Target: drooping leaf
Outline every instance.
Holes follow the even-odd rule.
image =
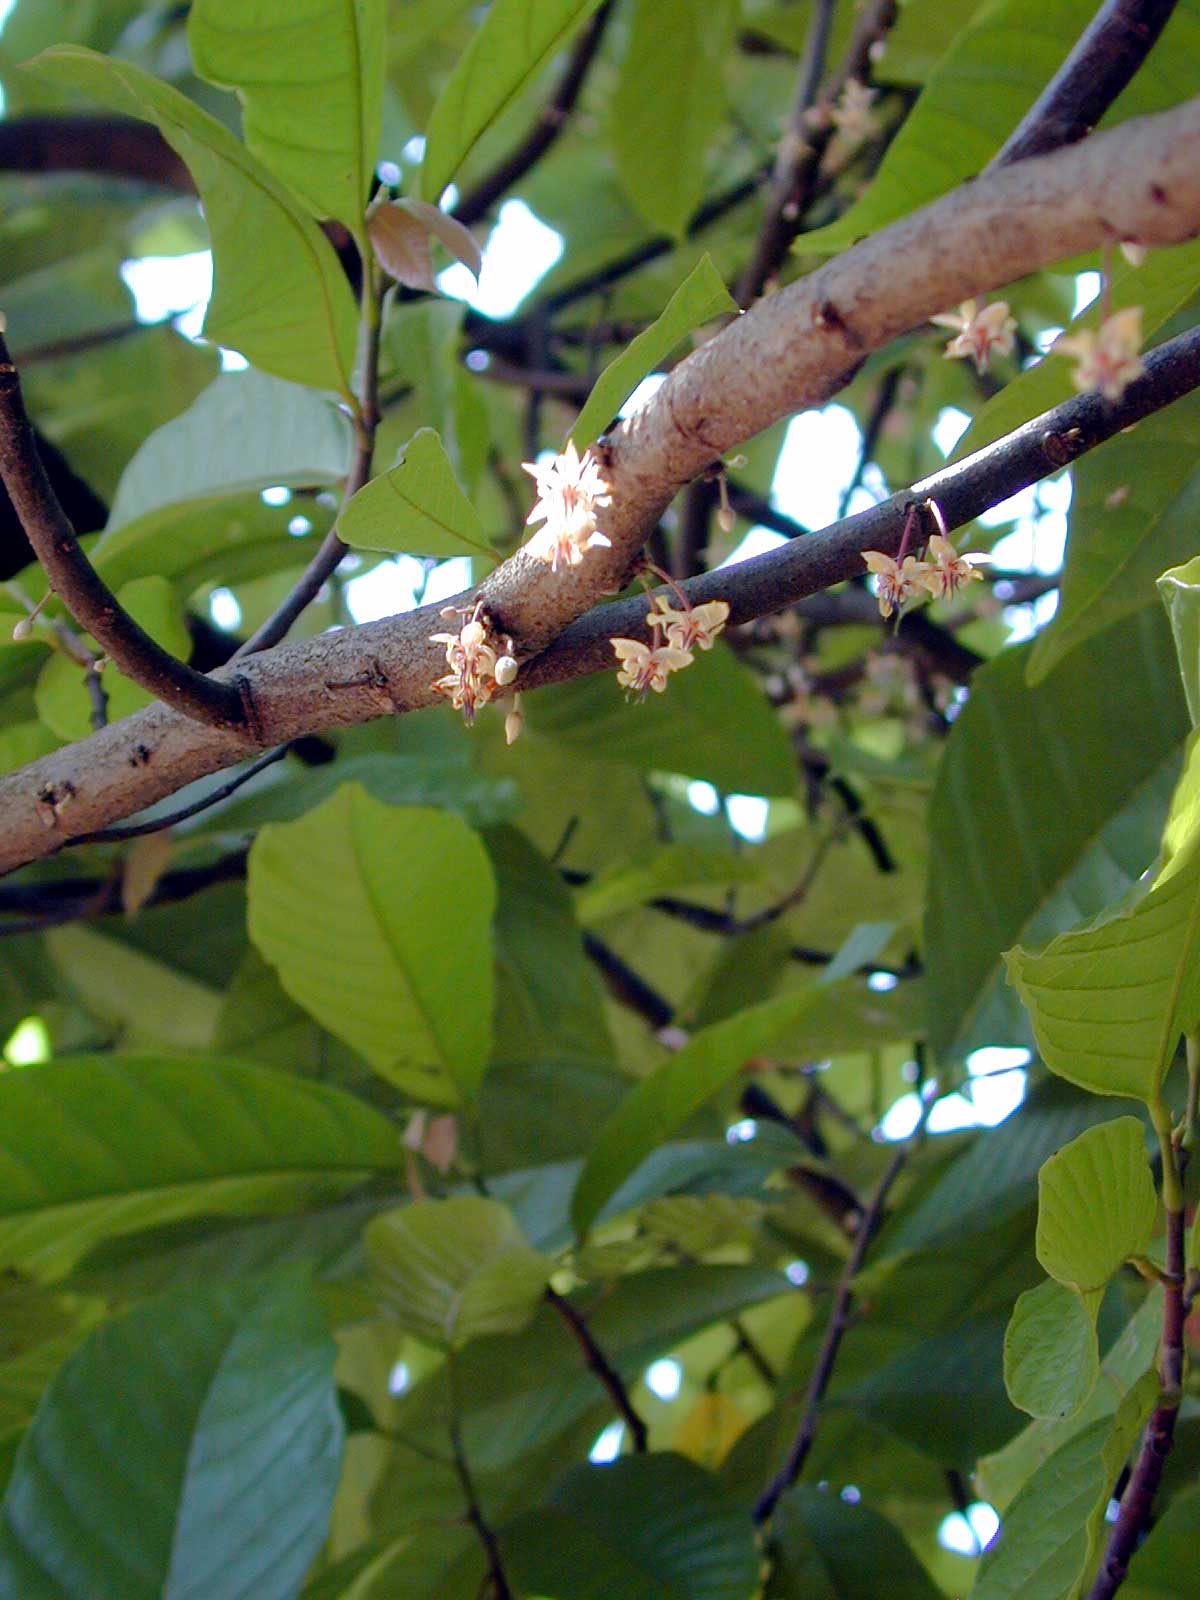
[[[62,46],[41,54],[31,68],[55,84],[74,89],[117,110],[153,122],[189,167],[201,196],[213,244],[214,289],[205,323],[206,337],[241,352],[252,365],[286,379],[349,394],[357,317],[347,281],[331,245],[301,205],[222,125],[173,88],[126,61],[104,57],[82,47]]]
[[[573,1467],[555,1487],[545,1502],[502,1530],[503,1547],[524,1593],[552,1595],[562,1600],[684,1600],[745,1600],[754,1591],[758,1564],[752,1530],[742,1508],[725,1496],[716,1479],[693,1463],[668,1451],[623,1458],[606,1465]]]
[[[1005,1385],[1012,1403],[1036,1418],[1062,1418],[1071,1416],[1086,1402],[1099,1374],[1099,1354],[1095,1320],[1096,1296],[1085,1297],[1052,1279],[1018,1297],[1005,1337],[1004,1356]]]
[[[886,1593],[890,1600],[937,1600],[939,1591],[896,1528],[882,1514],[865,1504],[849,1504],[836,1493],[801,1483],[789,1490],[779,1501],[771,1525],[773,1563],[766,1590],[767,1600],[871,1600]]]
[[[550,1261],[530,1247],[508,1208],[497,1202],[478,1196],[463,1196],[418,1202],[376,1218],[366,1228],[365,1245],[376,1270],[382,1301],[390,1316],[424,1341],[455,1350],[486,1334],[517,1333],[528,1323],[539,1303],[553,1267]]]
[[[1157,1211],[1157,1198],[1146,1155],[1143,1125],[1133,1117],[1121,1117],[1087,1130],[1046,1162],[1039,1175],[1038,1259],[1053,1279],[1084,1294],[1102,1287],[1127,1258],[1143,1254],[1152,1235]]]
[[[207,1056],[161,1057],[111,1054],[65,1058],[25,1071],[0,1073],[0,1262],[49,1277],[59,1275],[99,1239],[199,1214],[274,1213],[309,1199],[340,1194],[372,1175],[398,1171],[400,1152],[394,1128],[383,1117],[349,1096],[291,1075]]]
[[[291,1269],[256,1281],[191,1289],[148,1303],[97,1330],[56,1377],[20,1450],[0,1514],[0,1595],[6,1600],[158,1600],[161,1595],[254,1595],[261,1600],[293,1600],[324,1537],[340,1467],[344,1432],[333,1382],[334,1345],[306,1275]]]
[[[596,438],[641,381],[689,332],[722,313],[737,312],[737,307],[707,253],[674,292],[660,316],[631,343],[601,374],[572,428],[570,436],[581,451]]]
[[[1166,608],[1182,673],[1183,685],[1189,711],[1193,725],[1200,723],[1200,556],[1162,573],[1157,582],[1159,594]]]
[[[597,8],[601,0],[496,0],[453,70],[434,107],[426,129],[426,145],[420,180],[422,199],[435,203],[483,132],[546,61]]]
[[[243,106],[243,131],[248,148],[293,191],[303,197],[316,218],[335,217],[361,239],[365,207],[379,149],[386,54],[386,0],[309,0],[288,10],[285,26],[273,0],[197,0],[188,17],[188,41],[197,73],[215,83],[236,89]]]
[[[1181,1034],[1194,1028],[1200,1014],[1200,737],[1193,735],[1164,833],[1159,869],[1148,890],[1130,906],[1119,902],[1088,927],[1060,935],[1040,949],[1017,948],[1004,953],[1010,976],[1029,1012],[1043,1061],[1054,1071],[1096,1093],[1125,1095],[1151,1102],[1157,1095]]]
[[[470,555],[496,560],[477,512],[460,487],[439,435],[431,428],[421,428],[402,449],[400,462],[355,493],[339,520],[339,533],[348,544],[364,548],[443,557]]]
[[[376,800],[359,784],[348,784],[297,821],[263,827],[251,851],[248,880],[250,937],[279,973],[284,988],[324,1026],[366,1056],[376,1070],[420,1099],[452,1104],[477,1089],[490,1049],[493,982],[490,926],[495,900],[495,878],[481,842],[459,816],[418,807],[391,807]]]
[[[968,704],[954,722],[928,814],[936,846],[931,852],[926,929],[927,960],[939,979],[930,991],[930,1043],[940,1053],[987,1043],[1024,1043],[1020,1016],[995,1017],[1003,949],[1017,940],[1049,936],[1098,911],[1133,884],[1154,855],[1187,721],[1169,631],[1157,614],[1148,611],[1086,641],[1063,668],[1034,689],[1025,682],[1028,647],[1009,649],[975,675]]]

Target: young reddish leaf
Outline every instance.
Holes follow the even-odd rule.
[[[371,215],[368,224],[369,239],[380,266],[399,283],[407,287],[434,293],[435,288],[428,230],[410,213],[397,204],[389,203],[381,207]]]
[[[396,204],[405,211],[431,235],[436,236],[459,262],[466,266],[478,280],[482,266],[482,254],[474,237],[466,227],[436,205],[407,197]]]

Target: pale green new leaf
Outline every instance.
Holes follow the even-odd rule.
[[[1086,1401],[1099,1375],[1099,1353],[1096,1326],[1097,1296],[1083,1297],[1074,1290],[1051,1279],[1019,1295],[1004,1338],[1004,1382],[1012,1403],[1036,1418],[1064,1418],[1075,1414]]]
[[[493,989],[492,917],[495,901],[495,877],[479,837],[457,815],[420,807],[392,807],[373,798],[360,784],[346,784],[324,803],[293,822],[270,824],[261,830],[250,854],[248,880],[250,937],[277,972],[286,991],[327,1029],[365,1055],[375,1069],[417,1099],[454,1104],[477,1089],[490,1050]]]
[[[423,1341],[454,1350],[488,1334],[517,1333],[527,1324],[540,1302],[552,1270],[551,1262],[530,1247],[508,1207],[479,1196],[459,1196],[448,1199],[419,1201],[371,1220],[363,1237],[374,1267],[381,1303],[391,1317]]]
[[[331,1088],[260,1067],[199,1055],[172,1057],[114,1054],[65,1058],[22,1071],[0,1073],[0,1264],[48,1276],[61,1275],[98,1240],[197,1215],[279,1213],[312,1199],[339,1195],[368,1177],[398,1170],[401,1152],[392,1124],[365,1105]]]
[[[284,378],[349,395],[357,321],[353,297],[333,248],[309,213],[227,129],[176,90],[128,62],[99,55],[82,47],[64,46],[46,52],[29,65],[38,75],[125,113],[153,122],[188,166],[201,197],[214,249],[214,287],[203,331],[210,340],[240,351],[252,365]]]
[[[197,73],[213,82],[236,89],[243,106],[243,133],[249,149],[309,205],[315,217],[340,219],[359,238],[380,140],[386,43],[386,0],[291,0],[282,12],[277,0],[195,0],[188,21],[188,40]]]
[[[1082,1294],[1102,1288],[1128,1258],[1144,1254],[1153,1231],[1157,1210],[1157,1197],[1147,1158],[1141,1121],[1126,1115],[1087,1130],[1045,1162],[1039,1174],[1039,1210],[1036,1243],[1038,1259],[1051,1277]]]
[[[619,82],[611,104],[612,138],[618,174],[628,196],[652,228],[680,239],[702,197],[707,175],[707,159],[722,99],[722,79],[738,8],[728,0],[635,0]]]
[[[436,203],[479,137],[532,76],[597,8],[601,0],[496,0],[455,67],[433,109],[426,130],[426,145],[420,180],[421,198]]]
[[[96,1330],[56,1376],[17,1455],[14,1474],[0,1511],[0,1597],[4,1600],[182,1600],[186,1595],[293,1600],[324,1538],[341,1465],[344,1432],[332,1374],[336,1348],[306,1273],[292,1267],[259,1279],[183,1290],[150,1302]]]
[[[651,372],[690,331],[720,314],[738,311],[710,256],[706,254],[674,292],[660,316],[614,359],[600,376],[572,428],[571,437],[580,451],[599,435],[647,373]]]
[[[1161,574],[1157,582],[1158,591],[1167,611],[1181,668],[1184,690],[1193,726],[1200,723],[1200,556]]]
[[[1132,434],[1119,434],[1074,467],[1068,541],[1058,609],[1051,624],[1037,635],[1027,671],[1031,685],[1041,682],[1081,642],[1138,609],[1155,603],[1155,581],[1164,569],[1186,560],[1200,545],[1196,530],[1200,511],[1200,475],[1195,458],[1195,441],[1200,423],[1200,394],[1193,393],[1143,421]]]
[[[493,563],[496,559],[478,514],[460,487],[441,439],[433,428],[422,428],[401,448],[399,463],[357,491],[339,518],[338,530],[345,543],[362,548],[445,558],[463,555],[481,556]]]
[[[1200,743],[1193,734],[1182,777],[1174,795],[1164,836],[1161,866],[1148,892],[1130,907],[1119,904],[1089,926],[1060,935],[1038,951],[1019,946],[1005,953],[1010,977],[1029,1013],[1042,1058],[1050,1069],[1096,1093],[1126,1095],[1149,1102],[1156,1098],[1182,1032],[1192,1030],[1200,1018]]]

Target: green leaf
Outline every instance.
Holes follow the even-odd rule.
[[[744,1600],[755,1591],[758,1563],[753,1533],[743,1509],[723,1492],[716,1479],[689,1460],[669,1452],[624,1457],[606,1465],[575,1466],[558,1482],[545,1503],[501,1530],[505,1557],[523,1593],[552,1595],[557,1600],[716,1600]]]
[[[496,0],[456,65],[433,108],[426,129],[426,147],[420,178],[420,197],[435,204],[483,132],[539,69],[597,9],[601,0]]]
[[[931,987],[930,1039],[939,1055],[986,1043],[1025,1042],[1021,1018],[998,1025],[992,1016],[1004,948],[1018,940],[1047,937],[1098,911],[1137,880],[1157,848],[1168,784],[1177,772],[1177,748],[1188,728],[1169,631],[1159,616],[1149,610],[1085,642],[1063,668],[1034,689],[1026,683],[1027,645],[1005,651],[975,675],[970,697],[948,740],[930,807],[931,850],[926,919],[926,957],[939,982]]]
[[[307,203],[316,218],[335,217],[362,239],[363,215],[379,149],[386,54],[385,0],[312,0],[281,12],[276,0],[197,0],[188,19],[188,41],[197,73],[213,82],[237,90],[243,109],[243,132],[249,150]]]
[[[39,717],[62,741],[85,739],[93,730],[92,719],[93,705],[83,668],[64,653],[56,652],[46,663],[38,679],[35,695]],[[175,657],[186,660],[192,646],[179,602],[170,583],[164,577],[153,575],[130,580],[116,592],[119,603],[147,633]],[[107,718],[113,723],[152,703],[155,697],[110,665],[102,673],[102,683],[108,697]]]
[[[1050,1280],[1019,1296],[1004,1339],[1004,1375],[1006,1388],[1012,1403],[1036,1418],[1062,1418],[1072,1416],[1085,1403],[1099,1375],[1099,1353],[1096,1326],[1097,1296],[1086,1299],[1073,1289]]]
[[[90,1016],[106,1027],[108,1042],[120,1048],[140,1050],[204,1050],[214,1045],[221,997],[215,987],[171,963],[169,946],[152,953],[82,923],[45,930],[45,947],[66,988]]]
[[[519,1332],[529,1321],[540,1302],[552,1270],[551,1262],[530,1247],[510,1211],[498,1202],[477,1196],[416,1202],[372,1220],[365,1232],[366,1248],[376,1270],[382,1303],[391,1317],[423,1341],[456,1350],[485,1335]]]
[[[1167,611],[1181,669],[1185,696],[1193,725],[1200,723],[1200,556],[1162,574],[1157,581],[1158,591]]]
[[[709,781],[722,791],[768,795],[794,795],[797,782],[794,749],[754,678],[720,640],[711,651],[698,657],[689,669],[672,676],[668,694],[651,696],[634,708],[626,704],[613,674],[600,674],[540,691],[526,701],[525,714],[529,732],[579,752],[603,751],[607,760],[629,763],[640,771],[667,771]],[[719,736],[721,728],[737,727],[737,742]]]
[[[302,206],[222,125],[173,88],[126,61],[104,57],[82,47],[62,46],[46,52],[29,65],[41,78],[78,91],[117,110],[154,123],[190,169],[199,191],[213,244],[214,288],[204,328],[206,338],[240,351],[251,364],[280,377],[349,395],[357,321],[353,297],[332,246]]]
[[[496,558],[477,512],[460,487],[439,435],[431,428],[421,428],[401,450],[399,464],[371,481],[355,494],[338,520],[339,532],[346,543],[362,548],[443,557],[480,554],[493,563]]]
[[[1089,637],[1155,600],[1154,583],[1163,569],[1187,559],[1196,548],[1196,514],[1200,501],[1200,474],[1195,463],[1194,444],[1200,422],[1200,395],[1193,393],[1145,420],[1133,434],[1119,434],[1073,468],[1073,493],[1059,607],[1051,624],[1037,635],[1027,669],[1031,685],[1042,682],[1062,659]]]
[[[342,1459],[343,1431],[332,1377],[336,1350],[305,1274],[291,1270],[256,1281],[189,1290],[148,1303],[94,1333],[56,1377],[21,1448],[0,1515],[0,1595],[6,1600],[155,1600],[168,1595],[254,1595],[256,1600],[293,1600],[324,1538]]]
[[[1158,872],[1149,890],[1131,906],[1118,902],[1088,927],[1060,935],[1038,951],[1019,947],[1004,953],[1010,976],[1029,1012],[1042,1058],[1050,1069],[1096,1093],[1125,1095],[1150,1102],[1157,1096],[1181,1033],[1194,1028],[1200,1015],[1200,739],[1193,734],[1167,822]]]
[[[391,1123],[360,1102],[336,1090],[263,1068],[205,1056],[163,1057],[111,1054],[65,1058],[20,1072],[0,1072],[0,1263],[49,1277],[63,1274],[96,1240],[195,1215],[281,1212],[313,1198],[339,1195],[371,1175],[396,1172],[401,1152]]]
[[[155,546],[185,532],[198,513],[197,501],[256,492],[273,485],[316,488],[338,483],[348,469],[350,441],[347,423],[326,399],[302,386],[250,370],[223,374],[207,387],[189,409],[151,434],[124,470],[103,535],[92,552],[93,561],[109,582],[132,561],[150,560]]]
[[[631,1089],[615,1114],[601,1128],[589,1154],[572,1203],[572,1219],[578,1234],[585,1235],[609,1198],[655,1148],[664,1142],[750,1059],[785,1039],[827,991],[815,984],[767,1002],[697,1032],[683,1049]]]
[[[1171,1500],[1134,1555],[1123,1591],[1126,1600],[1175,1600],[1186,1591],[1194,1577],[1196,1548],[1200,1537],[1200,1489],[1192,1488]]]
[[[297,821],[263,827],[250,853],[248,877],[250,937],[278,973],[285,989],[326,1028],[364,1055],[377,1071],[418,1099],[453,1104],[476,1091],[490,1050],[493,985],[491,927],[496,881],[479,837],[457,816],[420,807],[396,808],[377,801],[358,784],[348,784]]]
[[[569,434],[580,451],[600,434],[644,377],[656,368],[685,336],[698,326],[723,313],[737,312],[737,307],[707,252],[671,297],[661,315],[615,358],[599,377]]]
[[[1045,1163],[1039,1174],[1038,1259],[1051,1277],[1082,1294],[1101,1289],[1128,1258],[1144,1254],[1152,1235],[1157,1212],[1157,1197],[1147,1158],[1142,1123],[1126,1115],[1085,1131]]]
[[[836,1493],[799,1483],[781,1497],[772,1520],[771,1543],[774,1562],[766,1590],[767,1600],[874,1600],[886,1594],[888,1600],[937,1600],[940,1593],[899,1532],[882,1514],[865,1504],[849,1504]]]
[[[680,238],[702,197],[707,175],[707,155],[714,138],[722,97],[722,81],[738,7],[723,0],[635,0],[621,73],[611,106],[613,146],[621,185],[652,229]]]

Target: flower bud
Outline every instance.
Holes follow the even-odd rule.
[[[29,617],[18,619],[13,628],[12,635],[14,642],[25,642],[33,636],[33,625]]]
[[[499,656],[494,671],[495,682],[502,686],[507,686],[515,680],[519,670],[519,665],[515,658],[507,654]]]

